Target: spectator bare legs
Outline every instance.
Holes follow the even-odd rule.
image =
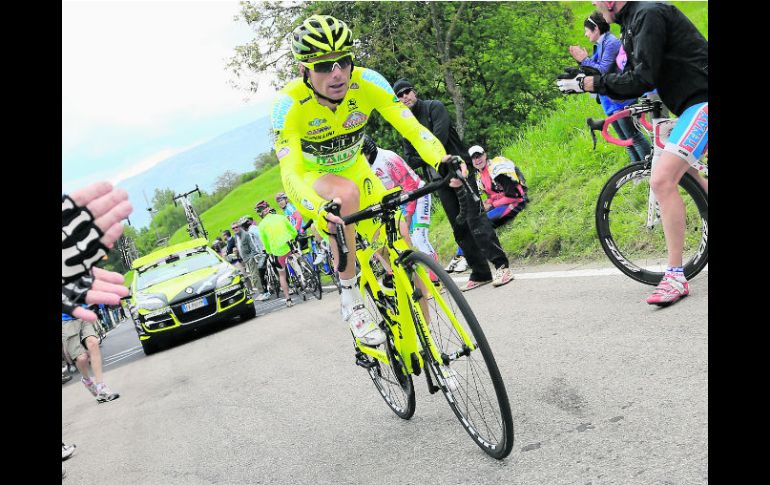
[[[99,345],[99,338],[93,325],[98,323],[87,322],[80,319],[74,318],[62,321],[62,342],[68,354],[74,361],[82,376],[81,381],[98,402],[107,402],[118,398],[119,394],[113,392],[103,381],[102,357]],[[93,374],[92,379],[89,367]]]

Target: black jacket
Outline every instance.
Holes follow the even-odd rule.
[[[418,121],[432,132],[442,143],[447,154],[458,155],[465,160],[469,170],[469,177],[472,181],[475,170],[470,162],[467,150],[461,141],[452,123],[448,112],[444,105],[438,100],[424,100],[418,99],[411,110]],[[436,176],[435,171],[424,162],[410,142],[402,138],[405,162],[427,181]],[[426,169],[432,176],[427,177]]]
[[[664,104],[678,117],[687,108],[695,104],[708,101],[708,42],[687,17],[673,6],[655,2],[634,2],[627,2],[617,16],[617,21],[621,26],[621,37],[628,59],[624,72],[594,76],[594,91],[618,99],[635,98],[656,88]]]

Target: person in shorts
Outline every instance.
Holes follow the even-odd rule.
[[[62,343],[66,352],[75,363],[82,376],[81,382],[96,399],[99,403],[111,401],[118,398],[119,394],[114,392],[103,382],[102,357],[99,345],[100,341],[93,322],[89,322],[62,312]],[[93,375],[93,380],[89,372],[89,362]]]

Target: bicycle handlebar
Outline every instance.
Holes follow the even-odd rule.
[[[402,204],[418,199],[447,185],[452,178],[459,178],[473,196],[477,203],[479,199],[471,189],[459,166],[463,161],[459,156],[455,156],[448,161],[451,166],[444,178],[430,183],[412,192],[399,191],[385,195],[380,203],[374,204],[362,210],[346,216],[340,216],[340,205],[333,202],[326,205],[327,212],[341,217],[345,224],[350,224],[360,221],[373,218],[387,211],[394,210]],[[343,231],[338,226],[335,235],[340,254],[338,265],[338,272],[344,272],[347,266],[347,255],[349,251]]]
[[[603,120],[596,120],[587,117],[586,122],[593,141],[593,148],[596,149],[596,137],[593,131],[601,131],[601,136],[608,142],[616,145],[625,147],[630,146],[634,143],[632,138],[622,140],[614,137],[608,133],[608,129],[611,123],[620,119],[632,116],[639,117],[643,125],[648,129],[652,129],[652,125],[645,120],[644,113],[652,112],[655,118],[660,117],[662,102],[657,100],[651,101],[643,97],[642,100],[638,103],[627,106],[626,108],[615,113]]]
[[[176,195],[173,197],[174,205],[177,206],[176,202],[178,199],[185,198],[189,195],[198,192],[200,196],[201,194],[200,190],[199,188],[197,184],[196,184],[194,189],[186,193],[180,195]]]

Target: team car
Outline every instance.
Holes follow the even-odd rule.
[[[127,302],[135,328],[144,351],[148,355],[158,350],[160,344],[166,343],[172,339],[195,328],[239,316],[243,320],[255,317],[257,312],[242,280],[243,276],[238,269],[226,261],[209,247],[207,239],[199,238],[157,250],[133,261],[132,268],[135,272]]]

